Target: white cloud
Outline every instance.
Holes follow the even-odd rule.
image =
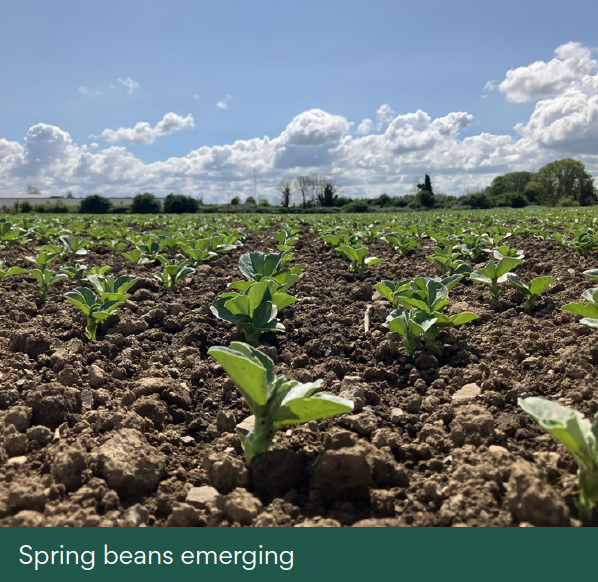
[[[496,82],[494,79],[492,80],[487,81],[484,87],[484,90],[489,91],[494,91],[496,88]]]
[[[392,109],[389,104],[382,104],[377,111],[377,117],[378,121],[377,128],[379,131],[383,129],[394,119],[395,113]]]
[[[591,49],[587,48],[576,42],[570,42],[558,47],[555,51],[556,58],[548,62],[537,61],[530,65],[510,70],[506,73],[506,78],[500,83],[499,88],[506,96],[509,101],[516,102],[528,102],[554,96],[563,91],[573,83],[597,68],[598,62],[592,58]]]
[[[367,118],[366,118],[362,120],[357,129],[357,132],[362,135],[366,135],[370,133],[371,132],[373,123],[371,119]]]
[[[229,93],[221,100],[216,103],[216,107],[220,109],[227,110],[228,110],[228,103],[231,101],[232,97]]]
[[[276,136],[242,140],[223,146],[204,146],[180,156],[145,164],[124,147],[77,146],[65,130],[51,125],[39,124],[32,127],[22,142],[0,139],[0,192],[23,192],[28,183],[34,183],[45,193],[61,194],[70,189],[78,194],[131,194],[146,190],[159,194],[175,191],[203,197],[206,202],[216,202],[253,193],[253,171],[257,171],[259,195],[269,195],[280,179],[314,171],[334,178],[343,186],[345,195],[373,196],[385,191],[392,195],[408,193],[414,183],[428,173],[433,176],[435,191],[460,195],[465,189],[486,186],[498,174],[511,171],[536,169],[553,160],[568,157],[580,159],[591,174],[598,175],[598,74],[581,73],[553,96],[538,101],[530,118],[518,126],[519,136],[484,134],[462,136],[467,127],[471,133],[472,115],[466,112],[451,112],[435,118],[422,110],[397,114],[386,103],[379,108],[375,120],[363,119],[352,136],[350,120],[316,108],[300,113]],[[142,121],[131,128],[107,129],[101,134],[108,142],[152,143],[156,138],[193,125],[193,117],[168,113],[154,126]],[[557,56],[562,61],[567,51],[559,50]],[[583,47],[573,48],[581,55]]]
[[[107,141],[111,143],[122,141],[139,144],[152,144],[157,137],[170,134],[188,127],[194,128],[194,120],[191,114],[184,117],[171,112],[164,115],[163,119],[152,128],[148,122],[139,122],[132,128],[125,128],[121,127],[116,130],[107,128],[102,132],[101,136]]]
[[[140,89],[140,84],[136,81],[134,80],[130,77],[126,77],[126,79],[121,79],[120,77],[117,81],[127,88],[127,94],[132,95],[135,91]]]
[[[596,154],[596,143],[598,143],[598,74],[586,77],[567,88],[563,93],[552,98],[543,100],[537,103],[529,121],[524,124],[519,124],[516,129],[523,137],[534,141],[541,146],[558,150],[567,150],[573,152],[592,152]]]
[[[89,91],[87,87],[85,86],[79,86],[78,89],[79,93],[83,95],[85,95],[89,94]]]

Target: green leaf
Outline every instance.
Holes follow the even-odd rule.
[[[598,462],[595,436],[592,430],[592,423],[582,414],[575,410],[542,398],[530,397],[525,399],[518,399],[519,406],[536,420],[542,427],[567,448],[579,464],[587,468]]]
[[[470,274],[469,279],[470,280],[477,282],[488,284],[492,284],[492,279],[484,274],[479,270],[475,270]]]
[[[300,423],[321,419],[352,411],[354,407],[353,402],[330,394],[317,394],[308,398],[301,397],[292,399],[287,395],[281,406],[276,412],[274,419],[278,425],[284,425]]]
[[[262,415],[267,403],[267,383],[266,378],[267,372],[265,367],[261,363],[251,359],[242,351],[233,347],[223,347],[215,346],[208,349],[208,354],[215,358],[231,378],[239,390],[253,414],[257,417]]]
[[[274,293],[272,296],[272,301],[276,306],[279,311],[285,307],[297,301],[297,298],[292,296],[285,293]]]
[[[561,307],[561,310],[570,313],[581,316],[587,318],[598,318],[598,306],[594,304],[585,305],[581,303],[571,303],[565,305]]]
[[[592,270],[588,270],[581,273],[593,279],[598,280],[598,269],[594,269]]]
[[[581,318],[580,323],[588,327],[598,329],[598,318]]]
[[[529,288],[517,278],[513,273],[507,273],[507,279],[524,297],[528,297],[531,293],[531,289]]]
[[[554,278],[549,276],[544,277],[539,277],[535,278],[531,281],[529,286],[530,292],[534,295],[539,295],[542,293],[554,282]]]
[[[504,275],[523,262],[523,260],[511,257],[504,257],[498,262],[497,269],[496,273],[498,278],[502,277]]]

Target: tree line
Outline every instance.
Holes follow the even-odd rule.
[[[79,212],[98,214],[111,212],[152,213],[193,213],[197,212],[242,211],[272,212],[276,211],[311,212],[359,212],[376,211],[485,208],[500,207],[524,207],[528,205],[563,206],[588,206],[598,203],[598,197],[592,176],[586,171],[583,163],[578,160],[568,158],[548,163],[536,172],[524,171],[511,172],[496,177],[488,187],[466,193],[460,197],[435,193],[430,175],[426,174],[422,183],[415,184],[413,193],[399,196],[390,196],[384,193],[375,198],[357,199],[340,195],[341,188],[333,179],[316,174],[299,176],[294,179],[283,179],[274,187],[277,193],[275,207],[265,199],[257,200],[252,196],[247,196],[242,204],[240,196],[235,196],[228,204],[205,205],[203,200],[180,194],[169,193],[162,201],[150,192],[137,194],[130,205],[113,206],[109,198],[95,194],[82,199]],[[19,204],[18,212],[68,212],[74,209],[59,201],[35,206],[26,201]],[[28,185],[28,193],[42,194],[35,188]]]

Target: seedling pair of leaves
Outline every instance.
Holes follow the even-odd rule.
[[[526,300],[523,310],[529,313],[535,309],[536,301],[541,293],[542,293],[554,282],[554,278],[549,276],[533,278],[527,286],[519,280],[513,273],[507,273],[507,280],[523,295]]]
[[[439,333],[444,329],[470,322],[478,318],[477,314],[470,312],[463,312],[449,316],[442,312],[448,304],[448,292],[463,276],[453,275],[442,280],[438,278],[418,278],[397,284],[398,289],[390,295],[392,301],[403,306],[405,309],[397,309],[389,315],[384,325],[405,337],[405,346],[410,356],[414,355],[416,345],[415,338],[421,334],[425,342],[433,342]],[[375,287],[382,293],[390,289],[386,280]]]
[[[402,256],[406,255],[408,251],[419,246],[418,242],[412,238],[410,234],[406,232],[399,232],[401,233],[388,234],[380,238],[385,241],[391,251],[397,253]]]
[[[385,261],[385,259],[373,257],[367,257],[368,248],[362,245],[356,246],[341,245],[337,247],[337,251],[346,256],[351,262],[350,271],[356,273],[361,278],[363,278],[368,267],[374,265],[379,264]]]
[[[274,363],[268,356],[256,349],[242,342],[232,342],[230,347],[217,346],[209,348],[208,352],[225,370],[237,387],[255,418],[254,428],[246,435],[239,434],[245,456],[245,460],[248,465],[255,455],[266,452],[269,448],[277,431],[282,426],[307,422],[327,418],[353,410],[353,402],[333,395],[322,393],[313,394],[320,388],[321,380],[308,383],[303,383],[273,374]]]
[[[437,246],[433,248],[433,254],[425,257],[440,265],[441,275],[449,275],[459,274],[463,275],[472,273],[472,267],[459,258],[461,255],[461,250],[454,250],[460,248],[458,245],[456,246],[449,245],[442,248]]]
[[[501,291],[501,284],[507,281],[507,274],[514,268],[524,261],[521,259],[510,257],[503,257],[496,264],[492,260],[483,268],[472,272],[469,278],[471,280],[489,285],[489,289],[493,300],[497,301],[500,297]]]
[[[137,277],[130,275],[123,275],[115,280],[112,276],[106,277],[93,275],[88,278],[89,283],[95,288],[99,296],[87,287],[77,287],[74,291],[65,294],[66,300],[80,309],[87,317],[85,332],[86,337],[91,340],[95,340],[97,331],[100,321],[106,319],[115,312],[117,308],[125,302],[131,295],[125,292],[137,282]]]
[[[283,251],[266,255],[258,251],[243,254],[239,260],[239,268],[242,274],[250,280],[246,281],[241,280],[232,283],[228,286],[244,293],[257,282],[266,280],[275,283],[275,291],[282,293],[286,291],[300,279],[299,274],[305,266],[305,264],[299,264],[289,268],[286,264],[291,260],[292,256],[289,252]]]
[[[578,465],[577,477],[578,481],[579,496],[576,503],[581,520],[587,524],[591,521],[593,511],[598,501],[598,413],[594,418],[594,424],[582,414],[575,410],[542,398],[530,397],[517,400],[520,407],[531,416],[572,454]]]
[[[212,305],[210,309],[215,316],[236,325],[243,331],[246,341],[252,345],[257,345],[262,334],[269,331],[284,332],[286,327],[277,319],[278,311],[295,302],[296,298],[276,290],[276,282],[268,280],[263,280],[254,284],[242,294],[236,293],[226,293],[220,296]]]
[[[169,259],[161,255],[158,255],[158,259],[162,264],[164,266],[163,271],[154,273],[154,277],[158,279],[162,283],[164,291],[167,293],[172,291],[176,283],[180,280],[189,276],[195,272],[194,268],[187,266],[187,260],[176,261],[176,259]]]

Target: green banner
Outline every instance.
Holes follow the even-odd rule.
[[[251,579],[270,580],[319,580],[328,579],[358,580],[381,576],[390,580],[504,580],[505,576],[516,579],[567,576],[574,566],[578,576],[593,576],[591,560],[574,560],[573,556],[592,556],[595,549],[594,529],[484,529],[314,528],[265,529],[259,528],[208,529],[204,528],[129,529],[6,528],[0,531],[0,570],[3,580],[79,581],[84,580],[129,580],[132,575],[142,580],[164,580],[168,577],[197,580],[206,575],[216,576],[218,581]]]

